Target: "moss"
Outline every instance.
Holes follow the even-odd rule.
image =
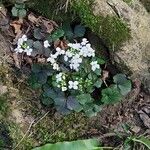
[[[132,1],[133,0],[122,0],[128,4],[130,4]]]
[[[109,48],[115,47],[113,48],[115,48],[119,47],[122,43],[130,38],[130,31],[127,25],[119,18],[110,16],[104,17],[100,15],[101,16],[95,16],[93,13],[91,3],[93,1],[87,0],[74,0],[72,6],[81,19],[82,22],[94,32],[98,34],[104,41]]]
[[[87,119],[83,114],[79,114],[73,113],[67,116],[60,116],[58,115],[53,117],[48,116],[46,117],[38,124],[36,126],[33,130],[34,130],[34,138],[42,144],[47,143],[55,143],[55,142],[75,140],[79,138],[83,134],[87,127]]]
[[[140,0],[143,4],[147,10],[149,13],[150,11],[150,0]]]

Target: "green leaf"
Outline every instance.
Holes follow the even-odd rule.
[[[70,40],[73,39],[74,34],[72,29],[69,23],[65,23],[62,27],[63,31],[64,29],[65,35],[67,38],[68,39]]]
[[[42,103],[47,106],[51,105],[52,103],[53,105],[53,101],[50,97],[46,97],[42,95],[41,98]]]
[[[83,109],[85,113],[88,117],[92,117],[97,115],[97,113],[98,112],[94,111],[94,104],[92,103],[88,103],[90,104],[85,104],[83,107]]]
[[[37,73],[41,72],[42,68],[43,67],[39,64],[32,64],[31,68],[32,72]]]
[[[11,11],[13,16],[17,17],[18,15],[18,9],[15,7],[13,7]]]
[[[114,104],[120,101],[122,97],[118,89],[113,86],[114,87],[110,87],[102,90],[102,97],[101,101],[105,104]]]
[[[126,95],[131,91],[132,85],[130,80],[128,80],[124,74],[118,74],[113,77],[114,81],[117,85],[120,91],[120,92],[122,95]]]
[[[18,12],[18,17],[24,18],[26,16],[27,12],[25,9],[20,9]]]
[[[94,86],[97,86],[95,87],[100,88],[102,84],[103,83],[101,79],[99,79],[95,82]]]
[[[54,42],[55,41],[59,39],[59,38],[64,36],[64,31],[62,29],[58,29],[52,34],[52,38]]]
[[[85,105],[87,103],[91,103],[92,102],[92,98],[90,94],[81,94],[77,96],[77,98],[80,104]]]
[[[52,88],[48,88],[47,90],[46,88],[43,94],[45,97],[48,97],[54,100],[56,97],[57,99],[57,94]]]
[[[75,36],[78,37],[83,37],[85,33],[86,30],[84,26],[80,25],[76,25],[78,26],[75,26],[74,31]]]
[[[97,69],[93,72],[97,75],[100,76],[101,74],[101,68]]]
[[[27,45],[30,47],[34,46],[33,45],[33,42],[35,41],[28,39],[27,41]]]
[[[32,73],[29,78],[28,81],[28,82],[31,87],[31,88],[36,89],[41,88],[42,85],[39,83],[38,84],[38,80],[36,74]]]
[[[59,97],[61,96],[57,97],[54,99],[55,105],[61,106],[65,106],[66,105],[66,101],[67,101],[65,97]]]
[[[106,63],[107,62],[103,59],[98,57],[96,59],[98,62],[98,64],[102,65]]]
[[[40,40],[44,38],[45,37],[40,28],[35,28],[34,31],[34,38],[37,38],[35,39]]]
[[[38,82],[39,83],[43,85],[44,84],[47,82],[47,74],[43,73],[45,72],[41,72],[37,74],[36,74]]]
[[[82,109],[81,105],[79,103],[75,97],[71,96],[69,96],[67,100],[67,108],[71,110],[73,110],[77,112],[80,112]]]
[[[142,136],[143,137],[137,138],[135,138],[131,139],[135,142],[138,142],[144,144],[149,150],[150,148],[150,139],[148,139]]]
[[[25,8],[25,4],[23,3],[16,3],[15,6],[17,9],[24,9]]]
[[[98,148],[99,144],[99,142],[95,139],[90,139],[86,140],[80,140],[69,142],[59,142],[55,144],[47,144],[41,147],[34,148],[33,150],[96,150],[97,147],[98,150],[102,150],[102,148]]]

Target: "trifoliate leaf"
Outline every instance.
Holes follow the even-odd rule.
[[[84,26],[80,25],[76,25],[78,26],[75,26],[74,31],[75,37],[83,37],[85,33],[86,30]]]
[[[132,85],[130,80],[128,80],[124,74],[118,74],[113,77],[114,81],[117,85],[120,91],[120,92],[122,95],[126,95],[131,91]]]
[[[101,101],[105,104],[114,104],[120,101],[122,97],[118,89],[114,87],[108,87],[110,88],[103,89],[102,92],[102,97]]]

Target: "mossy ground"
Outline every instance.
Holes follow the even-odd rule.
[[[12,148],[14,148],[17,150],[29,150],[36,146],[50,142],[52,143],[60,141],[69,140],[74,140],[80,138],[86,132],[87,128],[87,118],[81,113],[73,113],[67,116],[62,116],[54,111],[52,108],[47,108],[41,105],[39,98],[39,91],[34,91],[29,88],[25,78],[22,77],[24,76],[18,77],[19,73],[15,74],[14,70],[9,68],[5,66],[1,66],[1,71],[0,75],[2,83],[8,87],[8,92],[4,95],[0,96],[0,103],[2,103],[0,108],[0,112],[1,120],[5,123],[5,127],[8,128],[8,134],[11,140],[12,144]],[[1,145],[6,146],[6,144],[1,141]]]

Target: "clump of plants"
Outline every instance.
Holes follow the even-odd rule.
[[[37,89],[41,89],[42,93],[41,96],[41,100],[44,105],[52,107],[53,106],[62,114],[68,114],[73,111],[79,112],[82,111],[89,116],[94,116],[100,111],[102,106],[106,104],[113,104],[121,100],[131,89],[131,81],[127,79],[124,74],[118,74],[113,77],[113,81],[109,75],[109,71],[105,70],[106,62],[102,57],[97,54],[96,50],[93,49],[91,44],[85,36],[86,29],[83,25],[79,24],[71,26],[68,22],[63,24],[62,26],[58,26],[54,21],[41,17],[42,16],[37,17],[32,14],[28,14],[28,23],[32,23],[32,28],[25,34],[23,36],[23,29],[25,29],[24,25],[22,25],[22,34],[18,36],[17,41],[13,53],[17,53],[21,66],[28,63],[31,68],[31,74],[29,79],[29,83],[32,88]],[[13,23],[14,28],[16,27]]]

